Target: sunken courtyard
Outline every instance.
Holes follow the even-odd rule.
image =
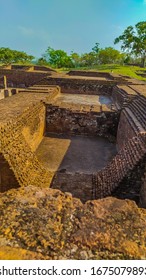
[[[6,259],[129,259],[146,258],[146,135],[146,83],[132,78],[111,73],[90,71],[71,71],[65,74],[58,73],[50,68],[38,66],[24,66],[11,65],[0,69],[0,212],[0,257]]]

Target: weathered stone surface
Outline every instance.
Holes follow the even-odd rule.
[[[146,208],[146,182],[144,182],[141,188],[140,193],[140,203],[139,203],[141,207]],[[145,179],[146,181],[146,178]]]
[[[134,202],[127,200],[120,200],[110,197],[96,201],[89,201],[83,205],[80,200],[74,198],[68,193],[63,193],[58,190],[39,188],[31,186],[15,190],[10,190],[6,193],[0,194],[0,207],[1,211],[0,220],[0,255],[6,259],[18,259],[22,256],[23,259],[23,250],[28,250],[24,258],[33,259],[37,258],[52,259],[146,259],[146,210],[138,208]],[[13,250],[8,251],[8,246]],[[31,255],[30,251],[35,253]]]
[[[43,260],[45,259],[43,255],[39,253],[37,253],[27,250],[19,248],[14,248],[7,246],[3,246],[5,247],[0,247],[0,260],[33,260],[31,259],[36,260]]]

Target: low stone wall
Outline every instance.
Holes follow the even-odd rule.
[[[73,70],[69,71],[67,74],[70,76],[81,76],[96,77],[103,77],[109,79],[113,79],[112,75],[109,74],[111,73],[105,72],[89,71]]]
[[[22,71],[18,70],[0,69],[0,76],[2,77],[4,74],[7,78],[7,85],[10,87],[27,87],[34,84],[38,82],[46,76],[50,75],[47,72],[45,73],[28,72],[21,70]],[[3,81],[4,80],[0,79],[0,86],[3,87]]]
[[[116,112],[94,112],[86,111],[88,112],[73,111],[66,108],[60,108],[56,106],[48,105],[47,104],[46,119],[46,133],[51,133],[49,132],[58,133],[63,133],[81,135],[97,135],[106,137],[110,139],[112,135],[113,136],[116,137],[117,130],[119,119],[119,112],[115,111]]]
[[[55,70],[49,67],[41,66],[35,65],[34,67],[33,65],[33,70],[38,71],[48,71],[51,72],[49,71],[56,72]]]
[[[82,94],[97,95],[107,95],[111,96],[113,87],[116,83],[113,81],[92,80],[80,79],[62,78],[52,77],[48,77],[39,82],[40,85],[57,85],[61,87],[61,92],[66,93]]]

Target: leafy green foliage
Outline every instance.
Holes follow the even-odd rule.
[[[119,51],[114,49],[111,47],[107,47],[107,48],[99,50],[98,57],[99,62],[100,64],[104,64],[119,63],[123,62],[123,61],[125,57],[125,55],[120,53]]]
[[[8,48],[2,48],[4,47],[0,48],[0,63],[4,64],[21,63],[31,62],[34,58],[33,56],[29,55],[24,52],[13,50],[12,50]]]
[[[141,58],[142,65],[144,68],[146,56],[146,21],[145,21],[137,23],[133,28],[133,26],[129,26],[124,30],[123,34],[116,38],[114,42],[116,44],[120,42],[122,42],[121,48],[122,50],[130,52],[132,54],[136,55],[137,57],[140,56]]]
[[[113,63],[123,63],[124,58],[125,60],[125,55],[120,53],[119,51],[114,49],[110,47],[104,49],[100,49],[98,43],[96,43],[91,52],[82,54],[80,55],[77,53],[73,52],[69,55],[68,56],[66,52],[62,50],[54,50],[53,48],[49,47],[48,48],[44,55],[38,60],[38,64],[41,65],[49,65],[56,68],[73,68],[93,66],[98,64]]]
[[[95,43],[95,45],[92,49],[92,51],[96,53],[97,55],[99,51],[100,50],[99,43]]]
[[[48,64],[57,68],[66,67],[73,67],[73,63],[70,56],[68,56],[66,52],[62,50],[54,50],[53,48],[49,47],[48,48],[46,51],[46,52],[43,57],[48,63]]]
[[[98,63],[98,57],[96,53],[94,52],[89,52],[91,53],[86,53],[82,55],[81,54],[81,59],[80,59],[81,61],[80,65],[83,66],[89,66],[94,65]]]
[[[37,65],[43,66],[47,66],[48,64],[47,60],[44,58],[42,57],[37,60]]]

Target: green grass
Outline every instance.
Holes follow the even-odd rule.
[[[144,70],[146,74],[146,68],[142,68],[137,66],[133,66],[123,65],[125,66],[119,65],[110,64],[106,65],[97,65],[92,67],[84,67],[68,69],[67,68],[57,69],[55,69],[59,72],[64,72],[64,73],[68,72],[70,70],[85,70],[105,72],[113,72],[113,73],[122,75],[131,77],[137,79],[141,80],[146,81],[146,78],[144,78],[136,74],[137,72],[142,73]]]

